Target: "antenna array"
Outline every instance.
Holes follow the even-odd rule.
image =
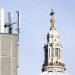
[[[17,39],[19,42],[19,35],[20,31],[19,20],[19,11],[16,11],[16,17],[17,17],[15,22],[12,23],[11,20],[11,12],[8,12],[8,21],[9,22],[5,23],[4,27],[5,29],[8,28],[8,31],[4,33],[14,34],[13,33],[13,25],[16,24],[17,26],[16,25],[17,28],[16,29],[18,37]]]

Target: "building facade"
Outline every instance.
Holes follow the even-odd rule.
[[[16,34],[12,34],[0,33],[0,75],[17,75],[17,65],[18,67],[17,62],[17,35]]]

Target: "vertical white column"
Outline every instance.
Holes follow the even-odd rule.
[[[0,10],[0,33],[4,33],[4,9],[2,7]]]

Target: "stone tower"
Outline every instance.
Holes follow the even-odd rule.
[[[51,17],[50,22],[50,30],[48,34],[47,35],[47,44],[44,45],[44,64],[42,66],[42,71],[41,75],[49,75],[47,74],[52,75],[60,75],[69,74],[66,72],[65,65],[62,60],[62,47],[59,36],[58,32],[56,31],[55,22],[54,13],[56,13],[52,10],[50,14]]]

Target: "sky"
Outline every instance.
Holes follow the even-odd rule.
[[[47,33],[49,32],[50,24],[50,15],[49,15],[51,11],[51,9],[54,9],[55,13],[55,18],[56,20],[55,25],[58,32],[59,33],[61,42],[63,46],[63,62],[65,63],[67,71],[71,74],[69,75],[74,75],[75,73],[75,58],[74,60],[75,54],[75,0],[0,0],[0,8],[4,8],[5,10],[5,21],[6,23],[7,13],[11,11],[13,13],[12,16],[12,21],[16,20],[15,19],[15,15],[14,15],[16,10],[18,10],[20,13],[20,40],[19,45],[20,43],[19,52],[19,62],[18,75],[37,75],[42,72],[41,71],[42,65],[44,61],[44,52],[43,48],[45,43],[47,42],[46,39]]]

